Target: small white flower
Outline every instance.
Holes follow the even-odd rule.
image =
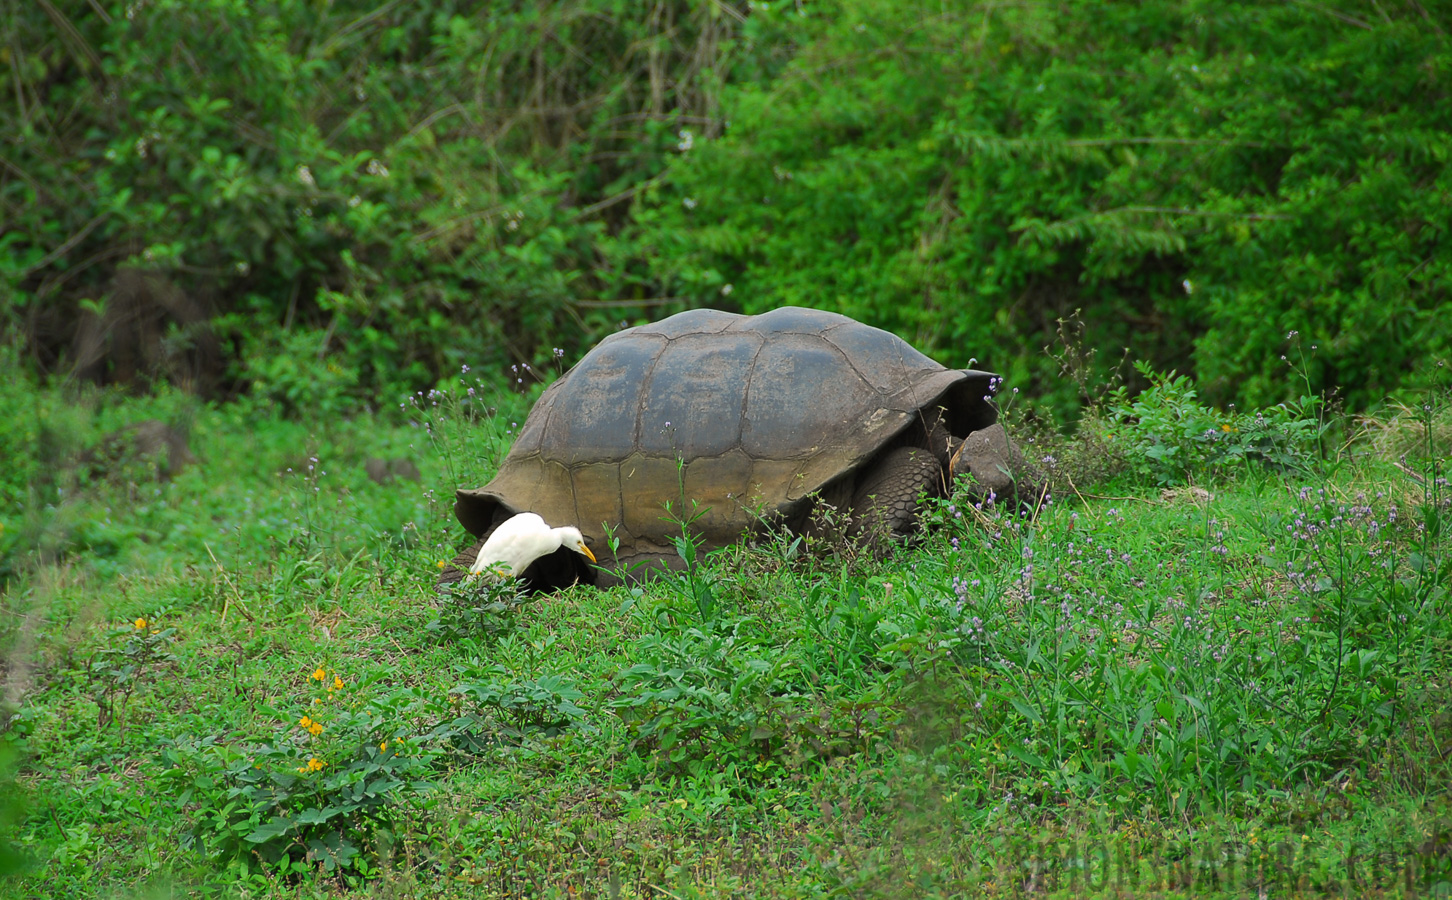
[[[691,131],[683,129],[679,134],[678,150],[682,152],[688,151],[693,147],[694,141],[694,137]]]
[[[375,158],[370,160],[367,169],[368,174],[381,177],[388,177],[389,171],[385,165]]]
[[[1193,293],[1194,286],[1191,280],[1185,279],[1182,283],[1184,291],[1187,295]]]
[[[296,170],[296,177],[302,183],[310,187],[316,187],[315,179],[308,166],[304,165],[299,165]]]
[[[695,209],[697,205],[696,199],[691,197],[686,197],[681,201],[686,209]]]
[[[732,284],[728,283],[723,285],[720,291],[722,295],[729,296],[733,292],[734,288]]]

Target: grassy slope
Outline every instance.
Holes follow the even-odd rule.
[[[1409,862],[1419,878],[1448,857],[1418,849],[1447,829],[1449,659],[1445,551],[1416,520],[1425,493],[1412,476],[1368,460],[1304,482],[1252,472],[1213,488],[1209,503],[1146,489],[1120,499],[1073,498],[1047,510],[1033,527],[955,507],[931,540],[881,566],[833,553],[813,564],[777,544],[720,554],[692,580],[608,593],[578,589],[493,617],[507,628],[446,641],[425,627],[439,615],[431,578],[459,535],[441,491],[481,480],[507,439],[508,415],[470,425],[458,405],[417,397],[411,412],[434,432],[365,418],[324,431],[222,409],[199,414],[193,444],[204,463],[161,486],[94,485],[79,501],[39,517],[86,548],[30,571],[7,586],[13,686],[28,648],[36,661],[12,736],[25,735],[18,781],[29,801],[13,835],[37,864],[10,885],[19,896],[441,896],[610,896],[1050,894],[1103,884],[1129,886],[1193,874],[1199,896],[1245,896],[1246,884],[1345,883],[1348,851],[1393,895]],[[208,741],[275,769],[318,755],[332,763],[407,733],[437,790],[393,792],[391,855],[366,883],[300,865],[293,876],[208,856],[232,780],[203,785]],[[529,708],[485,708],[448,742],[421,737],[461,709],[447,695],[460,682],[574,687],[581,712],[563,733],[549,737]],[[155,658],[128,675],[102,676],[103,652],[157,629]],[[411,455],[423,481],[373,485],[360,468],[366,455]],[[344,733],[343,711],[370,700],[398,716]],[[1318,546],[1286,536],[1326,510]],[[321,667],[345,684],[336,694],[317,691],[309,675]],[[329,725],[315,744],[295,721],[310,711]],[[1339,506],[1368,507],[1332,523]]]

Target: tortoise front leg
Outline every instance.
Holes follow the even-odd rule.
[[[864,476],[853,496],[851,536],[860,540],[869,541],[907,535],[915,529],[920,494],[931,493],[941,478],[942,466],[930,450],[916,447],[900,447],[886,453]]]

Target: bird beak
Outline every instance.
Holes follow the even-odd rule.
[[[593,563],[597,563],[596,557],[584,543],[580,542],[578,546],[581,553],[582,553]]]

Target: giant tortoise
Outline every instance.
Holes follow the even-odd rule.
[[[680,564],[672,539],[680,535],[683,517],[708,548],[728,544],[765,521],[801,530],[819,499],[849,511],[854,535],[912,530],[920,495],[942,493],[953,475],[969,471],[1000,493],[1013,487],[1008,471],[1017,460],[990,400],[996,377],[984,371],[946,369],[892,334],[831,312],[787,307],[752,317],[700,308],[614,334],[601,342],[548,389],[536,403],[496,476],[484,488],[457,491],[456,517],[477,540],[440,576],[441,584],[457,580],[467,572],[493,528],[517,513],[530,510],[555,525],[576,524],[600,557],[598,569],[566,548],[535,561],[523,575],[530,587],[547,589],[577,583],[617,584],[620,572],[648,572]],[[607,531],[620,541],[612,558]]]

